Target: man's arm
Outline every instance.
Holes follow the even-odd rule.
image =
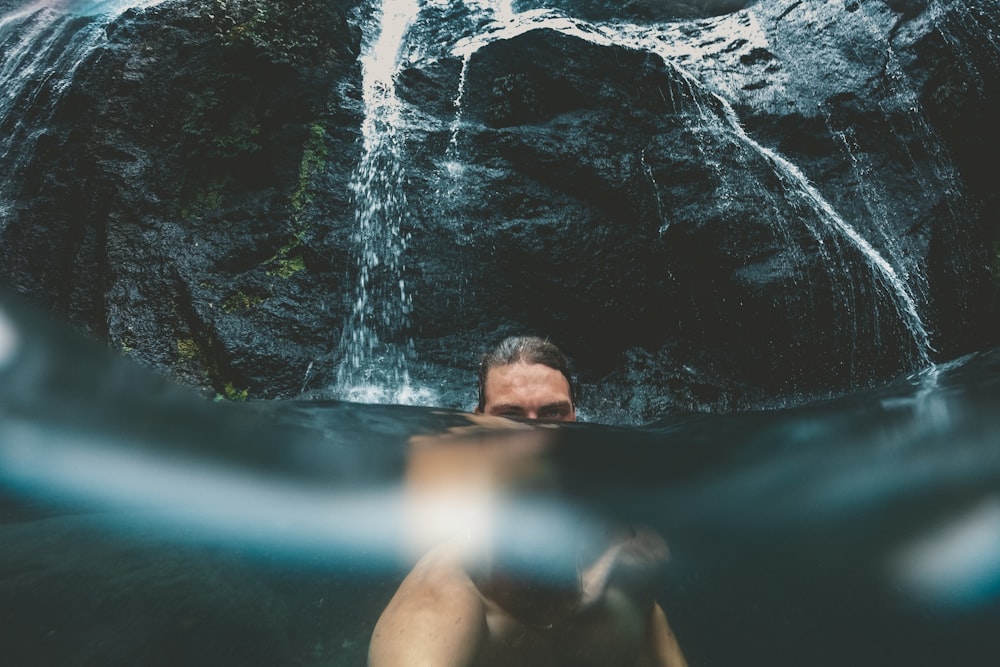
[[[369,648],[368,667],[471,667],[488,632],[482,599],[471,580],[446,549],[438,548],[423,558],[405,579],[376,624]]]
[[[641,651],[639,663],[640,667],[688,667],[675,635],[670,627],[665,615],[659,604],[654,604],[648,617],[644,643]]]

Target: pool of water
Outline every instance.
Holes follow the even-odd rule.
[[[11,664],[364,664],[371,627],[419,551],[458,527],[491,525],[492,538],[529,570],[559,562],[559,548],[580,525],[612,521],[646,524],[666,538],[671,556],[659,596],[691,665],[993,665],[1000,643],[1000,443],[1000,349],[939,364],[888,385],[794,408],[725,415],[683,414],[639,427],[575,424],[546,427],[485,423],[460,412],[427,407],[356,404],[336,401],[219,402],[177,387],[4,300],[0,308],[0,643]],[[432,479],[467,480],[483,468],[481,452],[510,452],[488,503],[475,490],[426,508],[411,494],[415,468],[447,471]]]

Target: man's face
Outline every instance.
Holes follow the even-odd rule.
[[[494,416],[561,421],[576,421],[575,409],[571,400],[569,382],[561,372],[543,364],[518,363],[492,367],[487,374],[484,389],[485,404],[482,413]]]

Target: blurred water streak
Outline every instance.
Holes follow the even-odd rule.
[[[403,484],[416,441],[505,454],[518,442],[537,450],[509,469],[500,491],[453,497],[442,507],[460,509],[443,525],[503,526],[489,538],[530,569],[566,560],[560,551],[587,522],[642,522],[666,536],[672,557],[663,591],[664,604],[693,664],[809,664],[990,664],[999,647],[994,631],[1000,606],[1000,349],[971,355],[875,389],[799,408],[727,415],[682,415],[638,428],[580,424],[548,427],[484,424],[456,411],[324,401],[222,404],[177,387],[6,301],[0,307],[0,528],[0,597],[4,602],[3,643],[23,652],[23,665],[90,651],[116,662],[104,646],[125,620],[84,613],[87,605],[132,599],[149,591],[168,614],[235,604],[227,559],[235,558],[261,587],[262,607],[247,623],[275,627],[274,605],[328,598],[317,581],[360,588],[316,618],[336,615],[341,625],[304,630],[321,656],[363,665],[363,647],[380,608],[413,558],[414,499]],[[198,588],[195,602],[161,589],[167,571]],[[51,647],[43,640],[50,624],[79,635]],[[116,648],[133,660],[152,650],[149,640]],[[183,633],[171,637],[202,656],[200,640]],[[139,635],[161,636],[159,621],[147,619]],[[273,578],[292,577],[297,583],[286,590]],[[323,642],[345,632],[339,649]],[[464,462],[457,480],[474,477]],[[177,562],[197,562],[178,576]]]

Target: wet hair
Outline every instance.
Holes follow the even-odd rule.
[[[557,346],[548,340],[535,336],[512,336],[505,339],[481,358],[478,374],[478,402],[477,411],[482,412],[485,407],[485,386],[488,373],[491,368],[517,363],[541,364],[559,371],[568,381],[571,402],[575,407],[577,400],[576,390],[568,358]]]

